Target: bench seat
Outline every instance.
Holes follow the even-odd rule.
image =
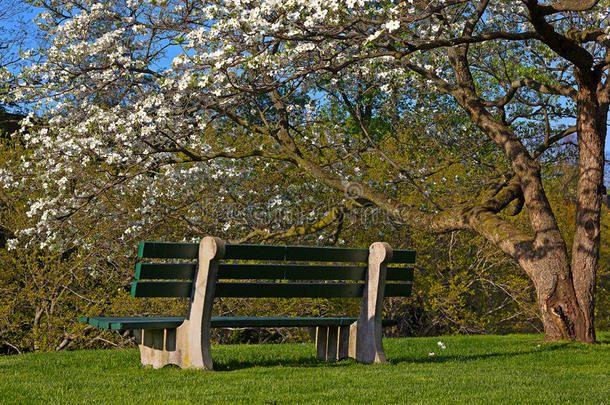
[[[211,317],[211,328],[230,327],[234,328],[259,327],[308,327],[331,326],[347,326],[357,321],[358,318],[332,317],[321,318],[307,317]],[[185,319],[185,317],[82,317],[77,320],[103,329],[118,330],[149,329],[170,329],[179,327]],[[385,319],[381,322],[383,326],[392,326],[397,324],[397,320]]]
[[[179,327],[184,321],[186,317],[78,317],[79,322],[86,323],[102,329],[117,330],[152,329],[170,329]]]

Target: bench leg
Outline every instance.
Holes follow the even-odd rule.
[[[328,333],[328,327],[316,327],[316,336],[315,341],[317,360],[326,360]]]
[[[213,370],[213,363],[211,353],[210,331],[211,327],[211,318],[218,267],[218,261],[224,254],[224,241],[211,237],[205,237],[200,242],[198,255],[199,261],[191,295],[191,304],[185,321],[176,330],[176,363],[179,367],[209,370]]]
[[[190,334],[187,326],[177,328],[169,329],[145,329],[133,331],[140,351],[142,365],[151,366],[156,369],[161,368],[167,365],[174,365],[184,368],[206,368],[198,363],[198,367],[194,367],[193,362],[193,358],[201,357],[200,363],[209,365],[207,369],[211,369],[211,358],[209,338],[206,345],[204,341],[196,342],[196,340],[201,340],[200,336],[194,335],[194,342],[190,342]]]
[[[339,329],[338,343],[338,347],[337,360],[341,360],[349,358],[349,346],[350,330],[350,326],[340,326]]]
[[[327,327],[322,327],[310,328],[310,334],[311,334],[316,347],[316,353],[318,360],[331,361],[336,361],[348,358],[349,356],[349,326],[333,326]]]
[[[348,356],[351,358],[355,359],[357,358],[356,354],[357,340],[357,322],[354,323],[350,325],[349,334]]]
[[[338,349],[338,343],[339,327],[335,326],[329,326],[328,329],[328,338],[327,345],[326,360],[333,362],[338,360],[338,355],[337,357]]]
[[[365,285],[361,306],[360,316],[357,322],[351,325],[350,334],[350,357],[354,356],[358,362],[367,364],[372,363],[386,363],[382,340],[382,323],[384,290],[386,281],[387,263],[392,255],[392,248],[385,242],[374,242],[369,249],[369,259]]]
[[[145,329],[141,330],[135,330],[134,333],[139,346],[142,364],[146,366],[151,366],[156,369],[161,368],[167,365],[172,364],[179,365],[179,361],[177,357],[176,348],[176,329]]]
[[[348,357],[364,363],[383,363],[387,362],[383,346],[381,326],[377,326],[374,339],[367,339],[371,334],[369,329],[374,328],[369,325],[363,326],[361,324],[359,328],[358,322],[356,322],[352,324],[351,323],[348,335]]]

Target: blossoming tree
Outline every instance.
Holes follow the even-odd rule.
[[[14,97],[37,103],[45,118],[29,117],[32,128],[25,136],[35,152],[23,165],[40,174],[47,194],[33,203],[29,214],[40,218],[36,228],[23,230],[22,235],[44,235],[44,243],[56,243],[82,213],[101,215],[113,206],[103,197],[108,191],[129,196],[131,186],[145,191],[139,218],[124,229],[135,233],[169,194],[174,202],[192,200],[211,186],[221,195],[253,174],[253,161],[260,170],[296,170],[317,183],[346,194],[350,201],[372,203],[406,225],[437,233],[461,230],[475,231],[515,260],[535,285],[546,338],[595,342],[594,301],[600,239],[600,215],[603,194],[604,148],[610,92],[607,69],[610,63],[609,2],[591,0],[523,1],[464,0],[346,1],[293,0],[125,0],[34,0],[33,4],[47,9],[37,20],[51,41],[39,60],[23,72]],[[579,171],[576,198],[575,232],[570,245],[561,233],[543,186],[542,165],[567,138],[576,149]],[[423,181],[420,173],[447,172],[457,161],[487,175],[471,181],[461,198],[434,198],[456,180],[443,176],[444,185]],[[442,147],[461,146],[452,163],[434,168],[409,152],[406,131],[411,137],[433,139]],[[519,227],[510,219],[526,207],[529,229]],[[82,178],[82,167],[98,167],[96,178]],[[350,126],[334,124],[328,117],[348,117]],[[408,131],[394,123],[413,122]],[[3,172],[4,179],[14,181],[15,173]],[[280,197],[284,190],[266,190]],[[413,205],[412,194],[421,198]]]

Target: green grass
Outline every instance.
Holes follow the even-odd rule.
[[[600,333],[598,346],[569,343],[542,343],[540,335],[524,335],[385,339],[384,343],[389,363],[380,365],[360,365],[351,360],[334,363],[317,362],[312,344],[212,346],[216,372],[183,370],[172,367],[156,370],[140,366],[138,350],[107,350],[25,354],[16,356],[0,357],[0,402],[20,404],[35,403],[57,404],[78,403],[169,403],[173,404],[226,402],[261,403],[447,403],[451,402],[508,403],[610,403],[610,333]],[[445,351],[436,345],[440,339],[446,346]]]

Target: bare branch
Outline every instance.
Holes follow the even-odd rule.
[[[581,31],[577,30],[573,30],[566,33],[566,37],[571,39],[579,43],[596,42],[600,42],[604,40],[606,33],[604,29],[598,28],[592,28],[594,29],[589,29]]]
[[[558,54],[571,62],[583,71],[587,71],[593,65],[593,56],[584,48],[579,45],[579,43],[557,32],[551,24],[546,21],[545,16],[553,13],[557,11],[547,12],[554,9],[549,6],[545,7],[539,5],[536,0],[526,0],[525,2],[529,11],[531,22],[540,36],[541,41],[547,45]],[[577,3],[584,3],[588,4],[592,2],[573,0],[574,1],[566,0],[565,2],[561,1],[553,4],[557,5],[563,3],[565,7],[569,4],[575,7]]]
[[[553,136],[548,137],[543,144],[536,149],[532,155],[533,158],[536,159],[540,156],[549,148],[557,142],[562,139],[568,136],[577,132],[577,126],[572,126],[561,132]]]
[[[489,0],[481,0],[478,5],[475,11],[473,18],[466,23],[463,32],[463,36],[467,36],[471,35],[476,25],[483,15],[489,3]]]
[[[319,220],[311,224],[299,226],[295,225],[287,230],[272,232],[265,229],[258,229],[251,232],[242,238],[231,243],[245,243],[254,239],[265,240],[276,239],[284,239],[297,236],[302,236],[316,233],[330,226],[332,223],[341,219],[343,215],[353,209],[363,207],[366,202],[365,200],[357,200],[351,199],[346,201],[344,205],[340,207],[334,207]]]
[[[549,15],[562,12],[575,12],[586,11],[594,7],[600,0],[559,0],[554,2],[541,4],[539,6],[543,11],[544,15]]]
[[[509,103],[512,100],[519,89],[524,87],[528,87],[539,92],[544,94],[559,95],[566,96],[576,101],[576,91],[573,87],[555,85],[540,83],[530,78],[521,78],[523,79],[516,80],[512,82],[508,91],[504,96],[492,101],[483,101],[483,105],[490,107],[502,107]]]

